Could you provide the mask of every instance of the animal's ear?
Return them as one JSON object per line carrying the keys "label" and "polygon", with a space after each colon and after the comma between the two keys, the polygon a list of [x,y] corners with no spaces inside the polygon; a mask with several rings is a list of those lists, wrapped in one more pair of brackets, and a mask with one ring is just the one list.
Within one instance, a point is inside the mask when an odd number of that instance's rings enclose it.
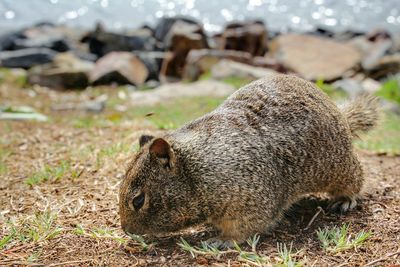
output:
{"label": "animal's ear", "polygon": [[151,146],[150,144],[149,150],[150,154],[160,160],[163,164],[163,165],[167,166],[171,168],[174,166],[174,154],[173,150],[171,146],[165,139],[161,138],[157,138],[153,140]]}
{"label": "animal's ear", "polygon": [[141,137],[140,135],[139,142],[140,147],[142,147],[147,143],[153,139],[154,139],[154,136],[148,135],[142,135]]}

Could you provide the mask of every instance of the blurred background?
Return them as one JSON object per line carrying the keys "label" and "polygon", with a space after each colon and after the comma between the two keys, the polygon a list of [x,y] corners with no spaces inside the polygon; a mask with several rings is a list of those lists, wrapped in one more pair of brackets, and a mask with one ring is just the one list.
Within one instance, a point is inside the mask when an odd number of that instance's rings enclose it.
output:
{"label": "blurred background", "polygon": [[233,21],[242,21],[255,18],[260,19],[267,23],[270,30],[283,32],[291,29],[298,31],[311,31],[320,26],[328,28],[335,31],[339,31],[351,29],[357,31],[367,31],[375,27],[382,27],[391,31],[398,31],[400,23],[399,2],[395,0],[338,0],[238,0],[234,1],[224,0],[219,1],[185,0],[168,1],[164,0],[77,0],[73,1],[63,0],[35,0],[31,1],[17,0],[3,0],[0,4],[1,15],[0,24],[2,28],[11,28],[28,26],[43,20],[80,27],[91,28],[97,21],[102,21],[112,30],[130,29],[145,24],[154,25],[157,20],[165,16],[173,16],[180,15],[189,16],[201,22],[207,32],[217,32],[222,30],[225,23]]}

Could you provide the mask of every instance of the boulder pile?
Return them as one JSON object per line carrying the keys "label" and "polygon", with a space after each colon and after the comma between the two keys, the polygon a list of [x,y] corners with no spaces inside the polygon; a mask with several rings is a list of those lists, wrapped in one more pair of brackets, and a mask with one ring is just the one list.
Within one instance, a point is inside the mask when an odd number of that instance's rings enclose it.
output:
{"label": "boulder pile", "polygon": [[88,32],[47,23],[43,23],[17,31],[0,34],[0,67],[9,68],[22,68],[28,70],[28,82],[56,89],[66,89],[85,88],[90,85],[119,84],[129,84],[140,87],[149,82],[165,83],[182,80],[195,81],[206,73],[217,79],[231,75],[236,75],[257,78],[274,72],[291,73],[313,81],[322,80],[326,82],[354,79],[361,81],[368,79],[378,80],[400,72],[400,37],[383,30],[375,30],[365,34],[356,32],[334,33],[321,29],[306,34],[292,33],[270,33],[265,24],[259,21],[249,21],[227,24],[223,31],[213,36],[208,36],[202,25],[193,19],[181,17],[162,18],[155,27],[144,26],[140,28],[122,33],[110,32],[100,24]]}

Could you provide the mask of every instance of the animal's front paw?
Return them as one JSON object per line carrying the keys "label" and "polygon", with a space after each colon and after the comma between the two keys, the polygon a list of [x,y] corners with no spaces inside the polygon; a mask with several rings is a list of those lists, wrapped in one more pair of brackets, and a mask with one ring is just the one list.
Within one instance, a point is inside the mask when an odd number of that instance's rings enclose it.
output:
{"label": "animal's front paw", "polygon": [[333,200],[332,201],[328,207],[328,209],[330,212],[337,213],[345,213],[354,208],[357,206],[357,202],[355,197],[349,197],[345,196],[347,197],[340,197]]}
{"label": "animal's front paw", "polygon": [[233,240],[223,240],[216,238],[211,238],[203,242],[206,244],[206,245],[214,248],[223,249],[227,249],[234,248],[235,246],[235,244]]}

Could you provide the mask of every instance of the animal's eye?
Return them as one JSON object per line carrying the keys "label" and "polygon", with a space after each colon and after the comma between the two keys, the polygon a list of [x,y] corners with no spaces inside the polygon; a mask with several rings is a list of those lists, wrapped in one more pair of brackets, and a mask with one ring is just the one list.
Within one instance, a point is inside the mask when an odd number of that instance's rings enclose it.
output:
{"label": "animal's eye", "polygon": [[141,192],[140,194],[134,197],[132,201],[134,209],[137,211],[143,206],[145,199],[145,193]]}

